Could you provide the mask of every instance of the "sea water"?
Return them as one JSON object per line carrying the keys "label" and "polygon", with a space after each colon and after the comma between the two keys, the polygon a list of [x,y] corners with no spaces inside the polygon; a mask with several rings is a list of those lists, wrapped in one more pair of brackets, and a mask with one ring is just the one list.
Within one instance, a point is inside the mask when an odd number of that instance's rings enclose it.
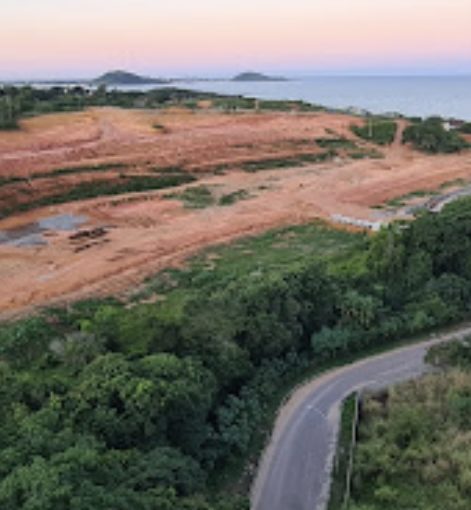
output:
{"label": "sea water", "polygon": [[[471,121],[471,76],[448,77],[315,77],[276,82],[189,81],[172,83],[171,85],[194,90],[248,96],[263,99],[285,100],[283,99],[300,100],[328,107],[345,109],[351,107],[362,109],[378,114],[383,113],[396,112],[409,116],[419,116],[423,117],[438,115]],[[118,87],[127,90],[148,90],[156,87],[156,85],[135,87]]]}

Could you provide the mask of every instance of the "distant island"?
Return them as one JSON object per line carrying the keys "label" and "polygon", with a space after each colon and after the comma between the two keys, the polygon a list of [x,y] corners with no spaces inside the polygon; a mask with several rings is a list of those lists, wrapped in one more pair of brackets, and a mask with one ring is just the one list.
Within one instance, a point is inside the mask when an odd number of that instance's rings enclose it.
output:
{"label": "distant island", "polygon": [[243,82],[258,82],[279,81],[287,81],[286,78],[280,77],[276,77],[265,75],[261,73],[253,72],[246,72],[239,74],[232,79],[232,81]]}
{"label": "distant island", "polygon": [[93,84],[102,85],[134,85],[157,84],[164,84],[170,82],[167,80],[154,78],[142,76],[129,72],[120,70],[111,71],[104,74],[92,81]]}

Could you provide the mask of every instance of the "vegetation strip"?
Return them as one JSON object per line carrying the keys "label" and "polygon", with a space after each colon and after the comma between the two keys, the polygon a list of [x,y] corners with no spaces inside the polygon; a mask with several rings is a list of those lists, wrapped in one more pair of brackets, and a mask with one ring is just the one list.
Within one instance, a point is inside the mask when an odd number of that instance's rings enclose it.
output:
{"label": "vegetation strip", "polygon": [[[80,86],[70,87],[62,87],[58,86],[45,89],[40,89],[27,86],[20,87],[10,86],[4,86],[0,88],[0,130],[12,130],[19,129],[19,119],[54,112],[61,112],[80,111],[87,107],[108,106],[127,108],[162,108],[170,106],[181,106],[192,110],[199,109],[201,101],[211,101],[213,107],[228,112],[235,112],[239,110],[266,111],[286,111],[317,112],[325,109],[302,101],[276,101],[260,100],[238,96],[232,96],[188,90],[171,87],[157,88],[146,92],[138,91],[129,91],[107,90],[106,86],[102,85],[92,91]],[[166,126],[156,123],[154,129],[164,134],[170,132]]]}
{"label": "vegetation strip", "polygon": [[310,163],[319,163],[327,161],[337,155],[337,152],[333,149],[329,149],[328,151],[320,153],[312,153],[314,154],[303,153],[298,155],[281,158],[269,158],[245,162],[240,165],[246,172],[255,172],[263,170],[267,170],[280,168],[287,168],[299,166],[303,166]]}
{"label": "vegetation strip", "polygon": [[107,172],[107,171],[120,170],[126,168],[129,166],[123,163],[100,163],[102,164],[89,165],[85,165],[74,167],[67,167],[54,169],[46,172],[37,172],[27,176],[28,177],[12,176],[0,177],[0,187],[11,184],[22,183],[27,183],[37,179],[57,177],[57,176],[72,175],[80,173]]}
{"label": "vegetation strip", "polygon": [[195,177],[186,173],[180,174],[163,174],[157,177],[141,176],[123,176],[116,180],[105,180],[79,183],[66,191],[59,194],[46,196],[32,201],[11,206],[0,209],[0,217],[5,217],[13,213],[51,205],[66,203],[79,200],[83,200],[103,196],[119,195],[125,193],[140,192],[154,190],[164,189],[178,186],[195,181]]}

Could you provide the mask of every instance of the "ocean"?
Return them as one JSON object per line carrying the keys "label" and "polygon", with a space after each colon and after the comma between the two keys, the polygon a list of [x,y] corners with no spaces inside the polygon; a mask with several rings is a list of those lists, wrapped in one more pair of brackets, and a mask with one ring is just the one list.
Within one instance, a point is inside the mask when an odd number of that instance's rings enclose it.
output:
{"label": "ocean", "polygon": [[[213,81],[176,82],[172,85],[184,88],[227,94],[245,95],[262,99],[281,99],[301,100],[328,107],[345,109],[351,107],[367,110],[375,114],[396,112],[409,116],[419,116],[424,117],[437,115],[471,121],[471,76],[460,77],[316,77],[299,79],[282,82],[247,82]],[[135,88],[140,89],[156,88],[154,86]]]}

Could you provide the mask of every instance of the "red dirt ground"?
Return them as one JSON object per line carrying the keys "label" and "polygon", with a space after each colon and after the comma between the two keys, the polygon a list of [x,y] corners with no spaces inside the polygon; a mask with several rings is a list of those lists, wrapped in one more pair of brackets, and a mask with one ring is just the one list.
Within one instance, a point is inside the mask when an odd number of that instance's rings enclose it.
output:
{"label": "red dirt ground", "polygon": [[[164,267],[182,263],[184,259],[207,245],[229,241],[245,235],[258,233],[273,227],[305,222],[320,217],[328,219],[335,213],[376,222],[384,213],[373,210],[372,206],[418,189],[432,189],[458,178],[471,179],[471,152],[450,156],[425,156],[396,143],[380,151],[386,156],[382,159],[351,160],[341,150],[339,157],[325,163],[249,173],[236,169],[241,162],[304,153],[322,152],[314,143],[316,137],[344,136],[354,139],[348,125],[359,120],[345,115],[286,113],[243,114],[225,114],[208,111],[195,113],[179,110],[160,112],[134,111],[103,108],[78,113],[46,116],[25,121],[20,132],[0,134],[0,177],[26,176],[59,168],[113,162],[127,164],[126,171],[148,174],[151,167],[179,166],[200,176],[198,182],[189,186],[208,185],[216,197],[243,189],[249,193],[249,198],[226,207],[214,205],[203,209],[185,209],[179,200],[167,198],[175,189],[107,197],[50,207],[8,217],[0,222],[0,230],[21,226],[51,215],[73,213],[88,216],[87,227],[107,226],[108,234],[85,249],[77,250],[77,243],[72,242],[65,233],[51,235],[47,246],[20,248],[0,244],[0,279],[4,288],[0,298],[0,310],[4,317],[40,305],[98,295],[107,295],[135,289],[144,278]],[[31,180],[29,197],[43,196],[86,179],[116,178],[118,171],[81,173],[57,178]],[[10,184],[0,189],[0,205],[24,192],[24,184]],[[219,176],[213,169],[220,164],[230,168]],[[166,131],[153,129],[155,123],[163,125]]]}

